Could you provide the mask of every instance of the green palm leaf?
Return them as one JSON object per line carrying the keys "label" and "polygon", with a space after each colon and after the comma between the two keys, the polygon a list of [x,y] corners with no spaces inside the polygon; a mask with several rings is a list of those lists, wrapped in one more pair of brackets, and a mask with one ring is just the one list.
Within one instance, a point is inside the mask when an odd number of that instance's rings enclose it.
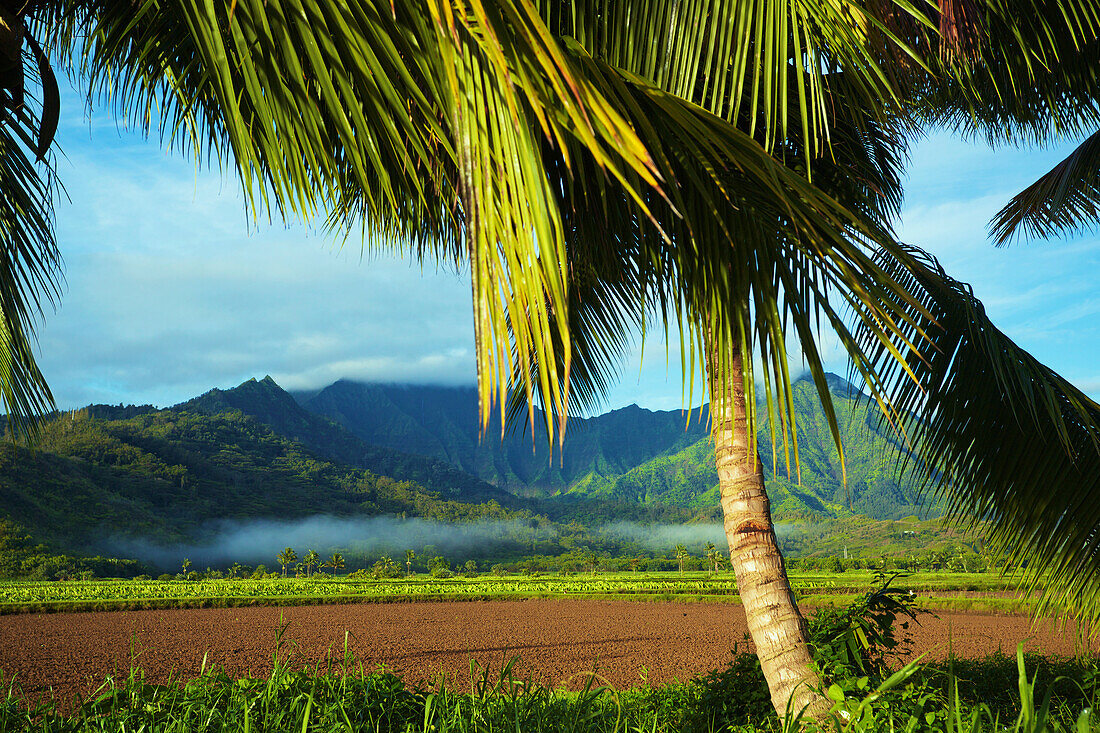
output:
{"label": "green palm leaf", "polygon": [[54,408],[52,394],[35,361],[33,329],[45,305],[55,305],[60,294],[60,257],[53,235],[52,209],[54,189],[50,171],[38,169],[27,154],[35,145],[28,131],[36,129],[38,124],[24,114],[17,117],[15,125],[0,124],[0,205],[0,413],[6,413],[8,427],[13,436],[35,435],[38,419]]}
{"label": "green palm leaf", "polygon": [[920,355],[911,354],[905,365],[888,356],[868,333],[860,340],[882,378],[881,393],[899,419],[895,424],[912,446],[911,466],[931,491],[948,496],[950,513],[960,522],[991,521],[990,541],[1013,567],[1021,567],[1029,584],[1046,588],[1035,611],[1081,618],[1091,622],[1100,618],[1100,475],[1100,406],[1023,350],[992,325],[968,286],[949,277],[932,257],[913,248],[912,258],[904,262],[885,255],[881,258],[885,270],[895,275],[934,317],[923,324]]}

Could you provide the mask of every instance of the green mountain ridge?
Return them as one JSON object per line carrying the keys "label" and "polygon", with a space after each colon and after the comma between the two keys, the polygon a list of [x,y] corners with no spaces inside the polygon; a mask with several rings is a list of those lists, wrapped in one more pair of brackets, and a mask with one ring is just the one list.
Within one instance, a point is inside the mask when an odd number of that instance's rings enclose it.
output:
{"label": "green mountain ridge", "polygon": [[4,439],[0,444],[0,517],[22,526],[36,538],[66,551],[98,551],[112,535],[155,539],[161,543],[201,541],[213,522],[262,518],[294,519],[317,515],[371,517],[385,514],[431,518],[446,522],[516,516],[495,501],[476,503],[451,500],[412,481],[402,481],[350,465],[329,461],[236,409],[212,415],[180,410],[143,411],[121,420],[95,416],[120,409],[95,407],[61,415],[45,425],[42,437],[33,450]]}
{"label": "green mountain ridge", "polygon": [[[502,441],[493,431],[480,441],[474,388],[359,383],[342,380],[316,392],[297,396],[304,408],[333,419],[367,443],[425,455],[442,460],[519,496],[599,498],[646,504],[669,504],[716,514],[719,503],[706,405],[691,411],[652,411],[633,405],[590,418],[572,420],[561,454],[551,455],[541,424],[533,433],[518,429],[506,432]],[[813,515],[842,516],[858,512],[881,520],[938,513],[936,507],[922,505],[912,482],[896,476],[895,468],[904,454],[891,430],[880,423],[869,400],[843,378],[827,375],[845,452],[843,467],[812,381],[801,379],[793,386],[798,449],[788,471],[787,453],[781,444],[773,448],[769,431],[762,429],[758,444],[775,512],[778,517]]]}
{"label": "green mountain ridge", "polygon": [[372,445],[360,439],[335,422],[321,415],[307,411],[269,376],[259,380],[251,379],[232,389],[224,390],[215,388],[198,397],[175,406],[173,410],[215,415],[237,410],[265,425],[277,434],[302,444],[324,458],[402,480],[413,481],[450,499],[477,503],[492,500],[508,505],[516,505],[513,495],[459,469],[445,461],[379,445]]}

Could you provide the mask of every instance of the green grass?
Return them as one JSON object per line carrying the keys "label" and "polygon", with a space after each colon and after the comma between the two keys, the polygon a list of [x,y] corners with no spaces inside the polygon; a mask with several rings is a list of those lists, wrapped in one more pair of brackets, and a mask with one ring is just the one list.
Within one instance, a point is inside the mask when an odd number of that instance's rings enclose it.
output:
{"label": "green grass", "polygon": [[[0,614],[8,613],[215,607],[267,606],[339,603],[556,598],[705,601],[739,601],[735,581],[731,573],[667,573],[608,573],[561,576],[485,576],[439,579],[428,576],[378,580],[320,575],[310,578],[221,579],[192,581],[178,580],[0,581]],[[929,608],[940,610],[993,610],[1005,612],[1027,611],[1025,602],[1010,598],[951,598],[951,592],[968,591],[1002,593],[1011,591],[1012,583],[994,574],[915,573],[904,580],[904,586],[917,592]],[[824,573],[791,573],[792,586],[806,605],[845,603],[872,585],[872,572]]]}
{"label": "green grass", "polygon": [[[727,668],[684,682],[617,690],[602,684],[597,674],[575,674],[571,689],[548,687],[514,675],[514,660],[495,671],[471,666],[470,684],[459,689],[445,681],[411,685],[384,667],[367,671],[346,653],[319,667],[292,668],[278,659],[269,678],[232,678],[216,668],[205,669],[197,679],[159,684],[149,681],[136,666],[122,679],[109,678],[86,700],[26,704],[17,683],[0,675],[0,733],[103,733],[107,731],[187,732],[258,731],[397,731],[430,733],[467,733],[497,731],[604,733],[818,730],[812,723],[782,722],[775,716],[755,656],[740,654]],[[955,660],[935,665],[911,666],[872,687],[866,676],[830,678],[828,693],[834,700],[832,717],[822,728],[867,733],[891,730],[934,733],[981,733],[997,731],[1060,733],[1100,731],[1100,718],[1091,712],[1096,702],[1098,669],[1095,662],[1019,655],[1015,658],[997,655],[980,660]]]}

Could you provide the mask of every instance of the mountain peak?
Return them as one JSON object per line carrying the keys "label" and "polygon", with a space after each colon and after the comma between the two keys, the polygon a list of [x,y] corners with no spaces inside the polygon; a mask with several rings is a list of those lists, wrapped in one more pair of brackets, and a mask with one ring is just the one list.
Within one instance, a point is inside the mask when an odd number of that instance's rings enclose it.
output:
{"label": "mountain peak", "polygon": [[[835,394],[846,397],[857,397],[863,394],[861,390],[843,377],[831,372],[825,372],[825,381],[830,391]],[[811,374],[806,373],[795,380],[794,384],[805,383],[811,386],[813,385],[813,378]]]}

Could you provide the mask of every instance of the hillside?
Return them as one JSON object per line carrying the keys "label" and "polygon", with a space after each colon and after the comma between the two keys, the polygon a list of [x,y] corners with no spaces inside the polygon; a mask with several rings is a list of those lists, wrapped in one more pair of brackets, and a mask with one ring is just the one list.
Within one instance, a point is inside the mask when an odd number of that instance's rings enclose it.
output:
{"label": "hillside", "polygon": [[118,408],[96,408],[64,414],[47,424],[42,439],[33,451],[4,439],[0,444],[0,517],[22,526],[37,539],[66,551],[99,551],[112,536],[155,537],[159,543],[202,539],[213,521],[269,517],[289,520],[316,515],[365,517],[389,514],[453,521],[514,516],[495,502],[465,503],[450,500],[411,481],[401,481],[354,466],[329,461],[238,411],[209,415],[177,410],[145,411],[125,419],[104,419],[90,415],[109,413]]}
{"label": "hillside", "polygon": [[[690,421],[682,411],[650,411],[634,405],[593,418],[572,420],[562,454],[551,461],[544,438],[519,431],[509,432],[501,442],[494,433],[479,442],[474,388],[369,384],[341,381],[315,393],[300,396],[302,407],[335,420],[366,443],[436,457],[509,491],[526,496],[598,497],[621,502],[672,505],[704,511],[718,508],[717,481],[705,407],[694,412]],[[782,446],[777,446],[777,467],[766,429],[760,436],[760,451],[777,517],[812,515],[842,516],[856,511],[882,520],[936,512],[918,505],[913,487],[893,474],[900,452],[894,436],[878,422],[866,398],[842,378],[830,374],[829,380],[846,455],[848,487],[844,486],[840,461],[812,382],[803,379],[795,384],[794,398],[798,433],[799,462],[788,477]]]}
{"label": "hillside", "polygon": [[332,420],[304,409],[268,375],[261,380],[251,379],[230,390],[213,389],[198,397],[175,406],[174,410],[210,415],[222,414],[236,410],[270,428],[273,432],[290,440],[299,442],[323,458],[401,480],[413,481],[450,499],[475,502],[494,500],[506,505],[516,505],[513,495],[474,476],[445,461],[423,455],[415,455],[383,445],[372,445],[362,440]]}
{"label": "hillside", "polygon": [[678,412],[653,412],[633,405],[590,419],[571,419],[565,450],[552,459],[543,432],[538,428],[534,437],[523,429],[510,430],[501,442],[495,428],[480,441],[476,390],[472,387],[453,387],[365,384],[342,380],[302,400],[302,405],[310,411],[331,418],[368,443],[444,460],[494,485],[520,495],[539,496],[567,493],[589,481],[620,475],[654,457],[679,451],[706,437],[706,424]]}

